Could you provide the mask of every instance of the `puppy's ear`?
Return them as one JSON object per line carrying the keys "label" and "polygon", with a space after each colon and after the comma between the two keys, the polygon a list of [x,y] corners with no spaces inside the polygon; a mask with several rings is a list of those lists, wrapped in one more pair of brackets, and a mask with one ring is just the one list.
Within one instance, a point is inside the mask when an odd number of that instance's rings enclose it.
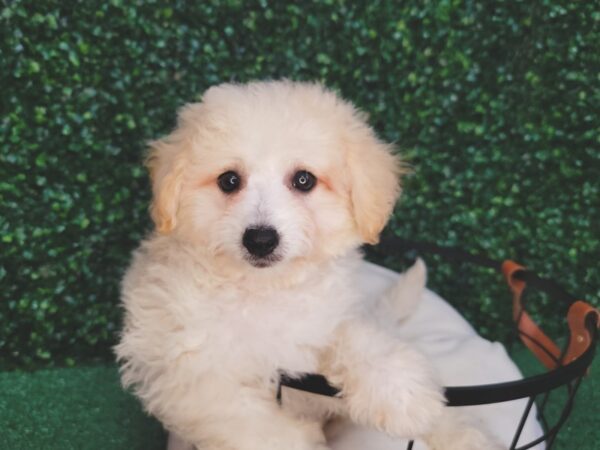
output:
{"label": "puppy's ear", "polygon": [[360,122],[352,127],[346,138],[346,144],[348,151],[348,161],[351,207],[358,231],[366,243],[375,244],[379,241],[379,235],[387,222],[400,192],[399,178],[404,171],[399,159],[392,152],[392,146],[381,141],[377,137],[361,116]]}
{"label": "puppy's ear", "polygon": [[191,149],[197,137],[198,126],[203,120],[203,108],[202,103],[190,103],[181,108],[178,113],[177,127],[170,135],[158,140],[150,142],[148,154],[145,163],[149,171],[152,184],[153,198],[150,208],[151,215],[159,232],[165,234],[171,232],[177,224],[176,219],[180,201],[180,195],[184,180],[185,171],[189,163]]}
{"label": "puppy's ear", "polygon": [[185,166],[184,149],[179,147],[185,143],[171,136],[151,142],[149,152],[145,162],[150,174],[152,184],[153,198],[150,208],[151,216],[155,223],[157,231],[166,235],[176,227],[176,219]]}

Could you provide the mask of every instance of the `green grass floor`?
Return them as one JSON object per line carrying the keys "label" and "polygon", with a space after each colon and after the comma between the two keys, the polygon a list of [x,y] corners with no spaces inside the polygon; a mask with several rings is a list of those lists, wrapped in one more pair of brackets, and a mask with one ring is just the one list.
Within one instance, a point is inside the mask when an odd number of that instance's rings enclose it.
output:
{"label": "green grass floor", "polygon": [[116,367],[83,367],[47,370],[25,373],[0,373],[0,450],[84,450],[89,449],[116,450],[162,450],[166,448],[166,436],[160,424],[143,413],[136,399],[121,389]]}
{"label": "green grass floor", "polygon": [[[0,373],[0,449],[5,450],[159,450],[166,448],[166,436],[161,426],[142,411],[137,401],[120,387],[116,367],[83,367],[25,372]],[[594,364],[590,375],[581,386],[573,412],[563,429],[554,448],[558,450],[600,450],[600,403],[596,393],[600,379],[600,356]],[[522,351],[513,356],[527,374],[536,370],[536,364]]]}

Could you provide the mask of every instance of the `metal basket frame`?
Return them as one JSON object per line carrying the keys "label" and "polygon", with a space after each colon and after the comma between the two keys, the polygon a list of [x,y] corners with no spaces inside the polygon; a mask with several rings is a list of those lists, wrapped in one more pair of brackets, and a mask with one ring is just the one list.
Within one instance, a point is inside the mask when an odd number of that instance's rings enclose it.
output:
{"label": "metal basket frame", "polygon": [[[475,255],[459,249],[439,246],[431,243],[407,241],[396,237],[383,238],[379,247],[372,248],[370,252],[381,256],[400,255],[409,252],[437,254],[447,259],[469,263],[493,269],[503,275],[513,295],[513,318],[519,338],[547,368],[548,372],[514,381],[484,385],[449,387],[444,388],[448,406],[455,407],[490,404],[529,398],[512,440],[510,450],[527,450],[545,441],[548,450],[552,448],[558,433],[572,411],[575,395],[594,358],[598,339],[598,328],[600,324],[600,313],[593,307],[568,293],[555,281],[540,277],[532,271],[510,260],[500,262],[481,255]],[[548,294],[553,300],[563,302],[568,309],[567,317],[570,333],[566,343],[561,350],[531,319],[525,307],[524,292],[532,288]],[[300,378],[291,378],[282,373],[277,396],[281,403],[281,386],[327,396],[339,396],[344,394],[330,384],[322,375],[307,374]],[[537,404],[537,418],[541,423],[543,430],[542,436],[517,447],[520,436],[534,404]],[[562,388],[567,394],[558,419],[551,424],[546,413],[551,393]],[[407,445],[407,450],[412,450],[414,443],[411,439]]]}

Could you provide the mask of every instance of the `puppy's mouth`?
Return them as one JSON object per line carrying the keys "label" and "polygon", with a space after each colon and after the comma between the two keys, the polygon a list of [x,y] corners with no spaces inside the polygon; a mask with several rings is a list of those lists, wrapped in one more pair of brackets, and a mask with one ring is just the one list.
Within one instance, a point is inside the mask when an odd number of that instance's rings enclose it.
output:
{"label": "puppy's mouth", "polygon": [[245,258],[248,263],[254,267],[259,268],[266,268],[272,266],[282,260],[281,255],[276,254],[272,254],[262,257],[254,256],[256,255],[246,254]]}

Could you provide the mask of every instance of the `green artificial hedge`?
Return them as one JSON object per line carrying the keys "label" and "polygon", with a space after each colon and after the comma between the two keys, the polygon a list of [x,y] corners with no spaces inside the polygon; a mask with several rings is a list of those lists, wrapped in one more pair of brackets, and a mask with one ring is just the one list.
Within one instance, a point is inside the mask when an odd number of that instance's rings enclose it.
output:
{"label": "green artificial hedge", "polygon": [[[85,1],[14,0],[0,5],[0,288],[0,369],[72,364],[110,358],[120,325],[119,282],[134,246],[150,228],[148,179],[141,163],[145,142],[171,130],[178,106],[195,99],[209,86],[221,82],[285,77],[301,80],[320,80],[366,110],[381,136],[396,142],[415,172],[405,183],[405,194],[392,222],[392,230],[401,236],[468,248],[498,258],[511,257],[557,279],[571,291],[596,303],[599,295],[600,151],[600,11],[596,2],[528,1],[311,1],[293,3],[280,1]],[[505,290],[492,275],[460,266],[445,266],[431,261],[431,285],[456,304],[488,337],[507,339],[510,308]],[[562,308],[541,297],[539,304],[548,328],[559,334]]]}

